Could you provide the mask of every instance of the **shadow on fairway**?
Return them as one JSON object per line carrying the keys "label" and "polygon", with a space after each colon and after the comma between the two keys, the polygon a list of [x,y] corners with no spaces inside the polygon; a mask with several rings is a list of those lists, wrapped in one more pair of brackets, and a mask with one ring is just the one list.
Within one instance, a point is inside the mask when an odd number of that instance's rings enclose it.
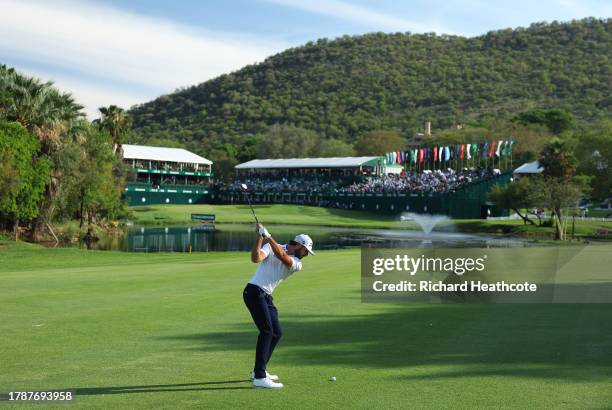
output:
{"label": "shadow on fairway", "polygon": [[[591,380],[612,376],[612,357],[609,353],[612,342],[612,304],[536,305],[361,305],[350,308],[365,314],[344,314],[302,315],[295,312],[279,313],[284,335],[273,360],[299,365],[345,366],[355,368],[410,369],[410,379],[427,379],[494,375],[575,380]],[[257,334],[255,326],[251,322],[234,323],[224,332],[185,334],[162,338],[160,340],[183,340],[187,350],[221,351],[254,350]],[[447,368],[457,366],[460,370]]]}
{"label": "shadow on fairway", "polygon": [[[252,389],[252,386],[233,386],[211,387],[205,387],[211,385],[213,386],[225,384],[250,383],[250,380],[229,380],[225,381],[216,381],[196,383],[173,384],[159,385],[120,386],[96,387],[91,387],[75,388],[76,395],[91,395],[114,394],[144,393],[155,392],[168,392],[173,391],[177,392],[186,391],[230,390]],[[204,387],[195,387],[197,386],[206,386]]]}

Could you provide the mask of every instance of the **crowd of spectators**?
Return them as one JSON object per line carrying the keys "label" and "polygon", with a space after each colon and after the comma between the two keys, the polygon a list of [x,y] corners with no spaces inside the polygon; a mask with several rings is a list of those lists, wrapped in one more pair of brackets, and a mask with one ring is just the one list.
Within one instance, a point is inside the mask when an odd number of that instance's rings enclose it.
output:
{"label": "crowd of spectators", "polygon": [[307,178],[287,178],[283,177],[279,179],[257,178],[248,178],[237,180],[232,183],[217,185],[220,192],[229,191],[236,191],[241,190],[241,184],[247,184],[249,191],[260,192],[310,192],[314,193],[331,191],[338,188],[342,185],[341,181]]}
{"label": "crowd of spectators", "polygon": [[452,169],[440,170],[425,170],[417,173],[409,171],[401,174],[391,174],[379,177],[371,177],[359,182],[348,183],[336,180],[313,178],[263,178],[255,177],[239,179],[231,183],[219,184],[215,187],[221,192],[240,191],[242,184],[246,184],[251,192],[309,192],[313,193],[326,192],[344,193],[387,192],[400,193],[423,192],[433,192],[442,193],[451,191],[481,179],[485,179],[498,174],[500,170],[494,170],[489,167],[481,169],[465,169],[458,171]]}
{"label": "crowd of spectators", "polygon": [[493,170],[490,168],[475,170],[477,169],[465,169],[458,171],[449,168],[445,170],[425,170],[418,173],[410,172],[406,172],[402,174],[393,174],[376,178],[372,178],[366,181],[354,184],[336,189],[336,192],[351,192],[355,193],[368,192],[377,192],[381,193],[386,192],[401,193],[424,192],[433,192],[442,193],[451,191],[481,179],[485,179],[499,173],[499,170]]}
{"label": "crowd of spectators", "polygon": [[124,161],[135,168],[146,169],[162,170],[166,171],[201,172],[207,172],[207,166],[199,165],[191,163],[184,163],[164,162],[156,161],[134,160],[129,159]]}

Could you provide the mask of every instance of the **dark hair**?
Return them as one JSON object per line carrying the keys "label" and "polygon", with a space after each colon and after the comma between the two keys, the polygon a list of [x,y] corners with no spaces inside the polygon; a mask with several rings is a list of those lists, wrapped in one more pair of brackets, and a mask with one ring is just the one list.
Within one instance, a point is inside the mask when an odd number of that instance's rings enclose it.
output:
{"label": "dark hair", "polygon": [[[289,243],[289,245],[294,245],[292,246],[300,245],[301,245],[301,244],[293,240],[290,240]],[[295,256],[299,258],[297,259],[302,259],[302,258],[296,255]]]}

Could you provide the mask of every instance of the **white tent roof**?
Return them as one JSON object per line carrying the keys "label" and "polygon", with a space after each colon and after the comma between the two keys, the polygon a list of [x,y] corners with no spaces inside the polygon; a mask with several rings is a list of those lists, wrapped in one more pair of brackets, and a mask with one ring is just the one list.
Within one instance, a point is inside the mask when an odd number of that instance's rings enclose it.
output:
{"label": "white tent roof", "polygon": [[539,161],[534,161],[532,162],[523,164],[512,172],[515,174],[530,174],[539,173],[543,172],[543,167],[540,166]]}
{"label": "white tent roof", "polygon": [[255,159],[235,166],[236,169],[260,169],[283,168],[321,168],[344,167],[357,167],[370,161],[378,159],[383,157],[371,156],[365,157],[340,157],[318,158],[303,158],[281,159]]}
{"label": "white tent roof", "polygon": [[132,159],[158,161],[168,162],[185,163],[204,164],[211,165],[212,161],[181,148],[170,148],[123,144],[123,159]]}

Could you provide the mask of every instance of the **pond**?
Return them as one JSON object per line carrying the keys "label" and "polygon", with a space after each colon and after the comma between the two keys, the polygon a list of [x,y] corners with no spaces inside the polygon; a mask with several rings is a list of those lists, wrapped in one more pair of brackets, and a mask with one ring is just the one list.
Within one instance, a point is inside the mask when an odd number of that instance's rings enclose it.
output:
{"label": "pond", "polygon": [[[328,227],[294,225],[269,225],[268,228],[279,243],[285,243],[301,232],[310,235],[313,240],[315,250],[334,249],[360,246],[364,243],[375,243],[379,246],[408,248],[431,247],[516,247],[530,246],[530,242],[522,239],[485,235],[467,234],[444,231],[432,231],[427,234],[422,231],[398,229],[375,229]],[[226,251],[249,251],[255,240],[254,226],[246,224],[218,224],[212,229],[208,226],[195,224],[188,226],[149,227],[134,227],[126,229],[123,235],[118,235],[93,243],[90,248],[100,250],[116,250],[130,252],[191,252]],[[85,244],[81,243],[77,246],[85,248]]]}

